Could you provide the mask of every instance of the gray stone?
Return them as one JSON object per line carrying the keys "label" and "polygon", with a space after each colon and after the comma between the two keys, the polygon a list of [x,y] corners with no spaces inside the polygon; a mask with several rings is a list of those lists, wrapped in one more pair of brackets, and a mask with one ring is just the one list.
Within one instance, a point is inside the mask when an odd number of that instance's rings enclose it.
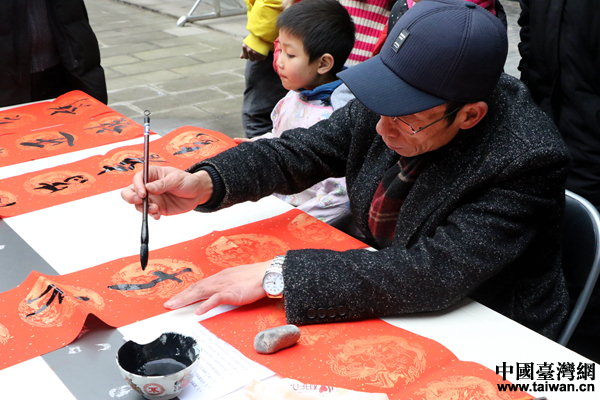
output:
{"label": "gray stone", "polygon": [[293,345],[300,339],[301,333],[299,328],[294,325],[285,325],[283,326],[267,329],[261,332],[255,337],[254,344],[255,349],[258,353],[265,354],[271,354]]}

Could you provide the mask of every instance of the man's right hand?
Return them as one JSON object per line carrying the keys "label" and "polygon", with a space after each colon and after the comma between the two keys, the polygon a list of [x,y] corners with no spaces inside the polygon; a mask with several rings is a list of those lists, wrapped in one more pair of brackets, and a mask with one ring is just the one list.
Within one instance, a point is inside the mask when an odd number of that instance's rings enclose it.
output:
{"label": "man's right hand", "polygon": [[148,182],[145,188],[143,182],[143,173],[136,174],[131,185],[122,190],[121,196],[127,203],[135,205],[138,211],[143,212],[143,199],[149,192],[148,214],[157,220],[163,215],[174,215],[183,213],[193,210],[198,205],[206,203],[211,197],[213,190],[212,180],[206,171],[199,171],[193,174],[171,167],[150,166],[148,173]]}

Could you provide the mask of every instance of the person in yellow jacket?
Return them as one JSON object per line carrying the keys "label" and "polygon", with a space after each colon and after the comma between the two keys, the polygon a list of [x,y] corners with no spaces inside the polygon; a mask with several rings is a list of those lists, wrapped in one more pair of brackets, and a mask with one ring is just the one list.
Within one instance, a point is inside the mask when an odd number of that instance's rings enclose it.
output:
{"label": "person in yellow jacket", "polygon": [[243,41],[240,58],[247,59],[245,71],[245,86],[242,109],[242,121],[245,133],[248,138],[262,135],[272,130],[271,112],[279,100],[287,94],[287,90],[282,86],[280,78],[272,68],[273,58],[274,42],[278,36],[278,31],[276,27],[277,18],[283,9],[281,0],[245,0],[248,9],[247,16],[248,20],[247,28],[250,33]]}

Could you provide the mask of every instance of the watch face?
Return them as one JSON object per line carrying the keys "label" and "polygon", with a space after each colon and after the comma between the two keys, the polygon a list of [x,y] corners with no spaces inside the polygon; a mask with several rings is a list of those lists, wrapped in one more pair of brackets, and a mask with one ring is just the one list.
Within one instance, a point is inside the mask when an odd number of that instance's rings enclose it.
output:
{"label": "watch face", "polygon": [[271,295],[278,295],[283,292],[284,286],[283,275],[279,273],[275,272],[270,272],[265,275],[263,282],[263,287],[266,292]]}

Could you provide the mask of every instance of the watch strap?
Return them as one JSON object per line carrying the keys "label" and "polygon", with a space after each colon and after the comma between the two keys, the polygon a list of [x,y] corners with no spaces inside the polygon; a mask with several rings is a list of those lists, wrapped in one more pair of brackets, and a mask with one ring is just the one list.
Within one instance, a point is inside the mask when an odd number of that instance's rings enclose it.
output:
{"label": "watch strap", "polygon": [[267,271],[277,271],[282,273],[282,267],[285,261],[285,255],[281,255],[275,257],[268,268],[267,267]]}
{"label": "watch strap", "polygon": [[[283,279],[283,269],[282,267],[285,261],[285,256],[276,256],[273,260],[270,265],[267,269],[264,276],[263,281],[263,288],[265,283],[265,278],[271,273],[275,273],[279,274]],[[283,290],[280,294],[274,295],[265,290],[267,297],[272,298],[283,298]]]}

